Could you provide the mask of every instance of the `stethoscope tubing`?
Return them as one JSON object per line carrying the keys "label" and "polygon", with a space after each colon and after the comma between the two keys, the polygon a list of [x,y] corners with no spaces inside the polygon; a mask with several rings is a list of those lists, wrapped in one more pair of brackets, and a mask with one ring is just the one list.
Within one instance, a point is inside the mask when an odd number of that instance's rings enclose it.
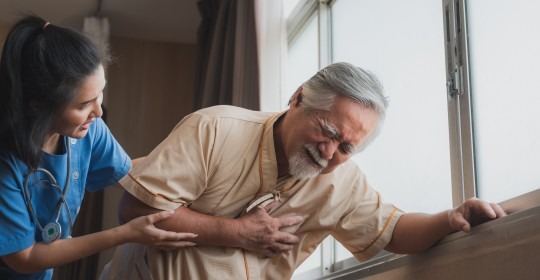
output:
{"label": "stethoscope tubing", "polygon": [[[69,140],[69,137],[66,137],[65,144],[67,148],[67,173],[65,186],[63,193],[60,188],[55,178],[52,173],[47,170],[43,168],[39,168],[29,171],[24,181],[24,190],[28,207],[31,214],[39,229],[43,232],[44,228],[39,221],[37,217],[36,212],[32,204],[31,199],[30,193],[28,189],[28,182],[31,175],[40,172],[46,174],[53,187],[57,193],[60,197],[59,205],[57,208],[56,216],[54,222],[57,224],[61,213],[62,207],[63,206],[66,208],[68,216],[70,226],[70,230],[69,234],[72,234],[73,228],[73,222],[70,209],[67,201],[65,197],[70,186],[71,166],[71,152]],[[40,183],[44,181],[41,179]]]}

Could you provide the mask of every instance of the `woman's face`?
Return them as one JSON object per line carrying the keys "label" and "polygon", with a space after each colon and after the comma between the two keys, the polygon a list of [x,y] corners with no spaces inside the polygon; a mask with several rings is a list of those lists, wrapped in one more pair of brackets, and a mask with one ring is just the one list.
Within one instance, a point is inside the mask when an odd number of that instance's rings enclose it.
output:
{"label": "woman's face", "polygon": [[68,104],[63,112],[58,119],[54,128],[54,133],[79,139],[86,135],[91,124],[95,119],[101,117],[103,112],[102,111],[101,106],[103,98],[103,90],[106,83],[103,66],[101,64],[93,74],[86,79],[77,90],[77,92],[73,100]]}

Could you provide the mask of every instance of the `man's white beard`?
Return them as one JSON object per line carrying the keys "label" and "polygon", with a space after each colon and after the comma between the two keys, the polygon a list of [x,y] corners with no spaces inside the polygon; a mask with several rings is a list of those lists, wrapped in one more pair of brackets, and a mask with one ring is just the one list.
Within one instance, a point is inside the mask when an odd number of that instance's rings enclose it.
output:
{"label": "man's white beard", "polygon": [[[322,158],[318,149],[314,144],[305,144],[304,147],[298,150],[291,155],[289,159],[289,171],[290,175],[295,177],[298,179],[307,179],[312,178],[319,175],[322,171],[328,165],[328,161]],[[320,164],[313,164],[313,159],[319,163]],[[306,154],[307,151],[310,155]]]}

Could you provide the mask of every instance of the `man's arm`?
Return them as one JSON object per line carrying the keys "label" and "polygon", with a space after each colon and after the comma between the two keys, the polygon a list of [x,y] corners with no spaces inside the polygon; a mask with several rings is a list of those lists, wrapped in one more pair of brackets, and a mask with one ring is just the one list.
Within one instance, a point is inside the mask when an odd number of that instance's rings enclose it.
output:
{"label": "man's arm", "polygon": [[[191,232],[199,235],[191,241],[201,245],[236,247],[259,252],[270,257],[274,256],[282,252],[291,250],[293,245],[300,241],[295,235],[279,230],[282,228],[298,224],[304,220],[299,216],[274,218],[268,215],[267,211],[272,205],[265,208],[256,208],[240,218],[234,219],[207,215],[199,213],[182,206],[178,208],[170,219],[157,223],[156,227],[167,230],[181,232]],[[119,221],[123,223],[140,216],[161,211],[145,204],[127,192],[124,192],[120,202],[119,213]]]}
{"label": "man's arm", "polygon": [[453,209],[434,214],[412,213],[407,213],[402,216],[394,228],[392,239],[385,249],[393,253],[406,254],[419,253],[431,247],[442,238],[451,233],[461,230],[465,232],[469,232],[472,226],[476,225],[485,221],[501,217],[507,215],[499,205],[485,202],[475,198],[471,198],[461,205]]}

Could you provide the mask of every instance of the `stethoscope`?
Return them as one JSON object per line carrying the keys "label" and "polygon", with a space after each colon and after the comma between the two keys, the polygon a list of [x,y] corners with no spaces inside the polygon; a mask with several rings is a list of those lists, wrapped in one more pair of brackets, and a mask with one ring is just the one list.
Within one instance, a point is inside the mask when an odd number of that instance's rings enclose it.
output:
{"label": "stethoscope", "polygon": [[[68,214],[70,228],[69,234],[71,234],[73,229],[73,223],[69,207],[65,197],[70,185],[70,175],[71,171],[70,162],[70,147],[68,139],[66,140],[67,154],[67,173],[65,186],[63,193],[55,178],[49,171],[43,168],[38,168],[30,171],[27,175],[24,182],[24,188],[27,204],[30,212],[33,218],[41,232],[43,240],[48,243],[59,239],[62,233],[62,229],[58,221],[62,210],[62,206],[65,206]],[[30,194],[28,190],[28,183],[30,176],[34,175],[37,178],[36,174],[40,172],[46,175],[50,184],[60,197],[59,205],[58,205],[54,221],[50,222],[43,227],[39,221],[32,205]],[[48,180],[40,180],[39,185]]]}

